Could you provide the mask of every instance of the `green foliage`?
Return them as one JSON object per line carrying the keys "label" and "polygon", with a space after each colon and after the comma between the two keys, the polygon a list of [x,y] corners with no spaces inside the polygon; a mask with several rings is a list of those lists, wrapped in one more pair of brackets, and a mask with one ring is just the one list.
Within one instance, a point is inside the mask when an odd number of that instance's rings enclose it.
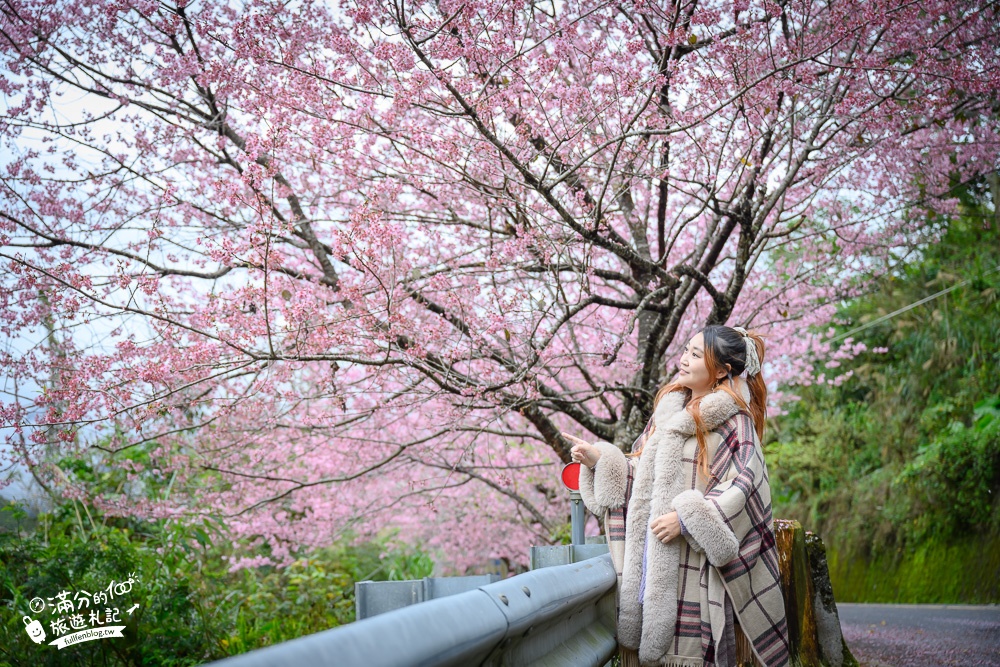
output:
{"label": "green foliage", "polygon": [[996,527],[997,516],[993,509],[993,491],[1000,487],[1000,409],[1000,399],[982,402],[976,410],[974,424],[970,427],[959,421],[952,422],[937,438],[921,449],[916,457],[893,481],[893,486],[910,504],[907,514],[915,518],[911,530],[918,539],[930,536],[948,539],[972,532],[983,532]]}
{"label": "green foliage", "polygon": [[286,568],[265,568],[243,571],[232,584],[227,594],[238,599],[231,612],[235,630],[221,641],[228,654],[236,654],[289,639],[345,624],[355,620],[354,585],[356,581],[417,579],[432,575],[433,563],[427,555],[415,550],[396,549],[384,554],[385,542],[370,542],[356,547],[332,547],[320,550]]}
{"label": "green foliage", "polygon": [[[795,389],[802,399],[774,423],[767,451],[776,517],[797,519],[822,535],[835,555],[831,571],[839,599],[927,602],[984,601],[982,588],[964,586],[972,567],[983,574],[984,563],[960,556],[955,544],[980,554],[982,545],[996,543],[1000,534],[1000,369],[1000,235],[993,212],[966,195],[963,215],[944,224],[941,239],[886,278],[877,291],[844,304],[832,326],[845,332],[966,281],[957,288],[873,326],[853,337],[869,349],[838,368],[816,368],[828,378],[847,373],[845,381]],[[943,568],[927,586],[898,580],[899,573],[913,575],[929,564]],[[1000,562],[984,575],[1000,577]],[[877,582],[896,582],[883,590]]]}
{"label": "green foliage", "polygon": [[[157,547],[162,547],[164,534],[141,535],[127,527],[94,523],[81,530],[74,513],[61,506],[54,514],[41,516],[35,533],[0,533],[0,603],[5,607],[0,628],[0,662],[11,665],[188,664],[209,659],[213,654],[211,636],[202,632],[207,628],[190,579],[183,570],[184,558],[168,553],[157,553]],[[124,639],[96,640],[61,649],[33,644],[25,632],[21,617],[27,615],[42,622],[49,642],[55,638],[49,623],[69,614],[53,614],[51,603],[41,614],[30,611],[29,602],[33,597],[49,598],[69,590],[71,600],[79,590],[93,593],[128,578],[133,572],[139,580],[129,593],[100,607],[117,609],[125,627]],[[131,616],[125,611],[136,603],[141,606]]]}
{"label": "green foliage", "polygon": [[568,545],[572,543],[572,522],[564,522],[555,525],[550,536],[550,543],[554,545]]}
{"label": "green foliage", "polygon": [[885,550],[875,557],[862,558],[848,550],[841,552],[828,549],[828,563],[837,601],[860,601],[876,603],[949,603],[990,604],[1000,599],[1000,578],[990,574],[1000,572],[1000,536],[973,533],[946,541],[930,539],[918,545],[911,551],[899,553]]}
{"label": "green foliage", "polygon": [[[5,530],[0,531],[0,666],[91,665],[195,665],[331,628],[354,621],[354,582],[362,580],[415,579],[430,575],[434,563],[420,550],[395,545],[391,535],[355,546],[349,538],[280,569],[271,566],[229,571],[233,546],[224,526],[206,521],[199,525],[117,518],[103,515],[93,506],[79,501],[65,501],[49,513],[31,519],[22,507],[13,504],[3,509]],[[27,635],[22,616],[42,621],[48,643],[56,637],[49,624],[58,618],[48,607],[40,613],[30,611],[30,599],[54,597],[63,591],[91,593],[128,578],[133,572],[138,581],[129,593],[104,606],[118,609],[124,638],[102,638],[59,649],[47,644],[35,645]],[[93,477],[112,491],[122,489],[122,480],[90,463],[75,461],[71,467],[73,475]],[[145,482],[144,492],[158,493],[162,486]],[[131,616],[126,610],[138,604]]]}

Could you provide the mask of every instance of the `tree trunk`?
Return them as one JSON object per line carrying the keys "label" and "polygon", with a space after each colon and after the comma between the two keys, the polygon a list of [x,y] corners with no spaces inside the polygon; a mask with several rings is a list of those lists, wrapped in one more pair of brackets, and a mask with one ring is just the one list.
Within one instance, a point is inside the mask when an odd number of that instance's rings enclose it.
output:
{"label": "tree trunk", "polygon": [[784,597],[790,644],[792,664],[807,667],[858,667],[858,663],[851,653],[843,637],[827,564],[825,547],[820,537],[803,529],[799,521],[776,519],[774,523],[778,552],[782,591]]}

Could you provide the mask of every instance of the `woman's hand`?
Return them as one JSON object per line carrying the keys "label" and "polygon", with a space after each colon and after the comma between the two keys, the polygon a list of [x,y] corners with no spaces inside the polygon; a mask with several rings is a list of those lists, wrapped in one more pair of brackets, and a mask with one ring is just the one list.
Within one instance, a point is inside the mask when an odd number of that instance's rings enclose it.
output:
{"label": "woman's hand", "polygon": [[680,522],[677,511],[673,511],[656,518],[650,525],[650,529],[655,537],[664,543],[668,543],[673,539],[681,535]]}
{"label": "woman's hand", "polygon": [[563,437],[574,445],[571,449],[571,457],[574,462],[578,462],[592,469],[597,463],[601,456],[600,450],[595,446],[583,440],[571,435],[564,433],[560,433]]}

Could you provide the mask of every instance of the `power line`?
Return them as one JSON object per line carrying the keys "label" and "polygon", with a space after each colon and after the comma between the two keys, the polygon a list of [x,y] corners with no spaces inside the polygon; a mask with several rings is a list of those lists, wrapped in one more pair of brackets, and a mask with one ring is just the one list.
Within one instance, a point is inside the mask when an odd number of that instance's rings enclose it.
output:
{"label": "power line", "polygon": [[[974,279],[969,278],[929,296],[923,298],[915,302],[849,331],[830,339],[830,343],[836,342],[872,327],[878,324],[926,303],[967,284]],[[1000,270],[1000,265],[982,274],[987,275]]]}

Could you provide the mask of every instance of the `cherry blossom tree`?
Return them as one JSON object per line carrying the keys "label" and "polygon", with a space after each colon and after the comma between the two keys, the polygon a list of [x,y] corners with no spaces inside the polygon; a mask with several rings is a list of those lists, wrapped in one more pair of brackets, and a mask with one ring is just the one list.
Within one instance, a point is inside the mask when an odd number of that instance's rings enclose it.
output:
{"label": "cherry blossom tree", "polygon": [[10,457],[63,495],[86,496],[88,485],[57,467],[58,458],[101,453],[103,465],[125,469],[134,482],[99,500],[112,512],[183,519],[219,515],[248,546],[264,545],[272,562],[342,536],[396,526],[463,567],[494,555],[524,562],[528,544],[548,542],[568,514],[556,464],[569,458],[563,431],[627,446],[638,436],[686,338],[704,323],[746,324],[769,334],[768,377],[787,386],[815,381],[813,363],[862,348],[833,349],[822,331],[838,303],[934,234],[933,216],[950,211],[953,185],[997,169],[998,18],[996,6],[985,2],[846,0],[627,2],[396,1],[96,2],[2,1],[1,225],[4,395],[0,413]]}

